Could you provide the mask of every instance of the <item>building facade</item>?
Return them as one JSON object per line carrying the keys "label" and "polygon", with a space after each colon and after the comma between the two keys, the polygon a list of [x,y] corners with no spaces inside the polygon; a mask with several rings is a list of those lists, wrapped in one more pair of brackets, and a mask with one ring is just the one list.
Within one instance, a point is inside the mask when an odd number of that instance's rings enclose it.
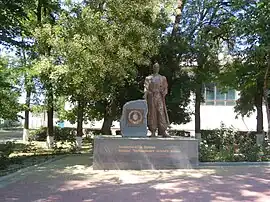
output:
{"label": "building facade", "polygon": [[[227,93],[223,93],[216,85],[212,84],[208,84],[203,87],[203,91],[204,103],[201,104],[200,114],[201,116],[201,129],[215,129],[220,127],[222,123],[227,127],[233,127],[238,130],[243,131],[256,131],[257,123],[256,111],[252,113],[250,117],[236,117],[237,115],[234,110],[235,104],[236,106],[236,101],[239,97],[239,92],[230,89]],[[178,129],[185,130],[194,131],[195,127],[195,116],[192,116],[192,120],[189,123],[177,126],[174,127]],[[264,119],[264,126],[267,127],[267,117],[265,111],[265,107],[263,107]],[[193,111],[195,112],[194,101],[190,106]]]}
{"label": "building facade", "polygon": [[[241,117],[236,118],[236,114],[234,110],[235,105],[236,101],[239,97],[239,92],[234,90],[230,90],[224,94],[215,84],[208,84],[203,87],[203,92],[204,101],[201,105],[201,128],[206,130],[211,129],[215,129],[220,127],[221,123],[225,124],[225,126],[229,127],[231,126],[238,130],[245,131],[256,131],[256,111],[249,117]],[[46,113],[38,114],[30,114],[30,128],[38,128],[42,126],[46,126],[47,122]],[[195,116],[193,115],[190,123],[180,125],[176,125],[172,124],[172,129],[180,130],[184,130],[192,132],[196,131],[195,130]],[[84,128],[90,128],[101,129],[103,121],[95,121],[84,124]],[[192,102],[191,102],[189,107],[193,112],[195,111],[194,96],[191,97]],[[117,131],[120,127],[120,125],[117,121],[113,123],[112,129]],[[75,127],[77,126],[66,121],[64,123],[64,127]],[[264,106],[263,110],[264,114],[264,125],[266,129],[267,123],[267,119]],[[65,109],[67,110],[73,107],[70,103],[66,103]],[[57,125],[58,120],[56,116],[54,119],[54,124]]]}

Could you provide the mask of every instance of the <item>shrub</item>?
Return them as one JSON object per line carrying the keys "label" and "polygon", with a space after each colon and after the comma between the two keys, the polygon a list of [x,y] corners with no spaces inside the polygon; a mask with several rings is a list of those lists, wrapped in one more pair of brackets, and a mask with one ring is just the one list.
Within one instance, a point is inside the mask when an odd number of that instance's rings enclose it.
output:
{"label": "shrub", "polygon": [[199,157],[200,161],[203,162],[214,162],[216,160],[217,150],[215,146],[216,145],[210,145],[210,146],[208,145],[206,140],[204,140],[200,142]]}
{"label": "shrub", "polygon": [[181,130],[169,130],[168,132],[170,136],[174,136],[189,137],[190,136],[190,132],[185,131]]}
{"label": "shrub", "polygon": [[6,168],[8,163],[9,163],[9,156],[15,149],[15,144],[16,143],[12,142],[9,141],[4,144],[0,144],[0,169],[2,169]]}
{"label": "shrub", "polygon": [[41,127],[41,128],[31,131],[30,130],[29,139],[31,141],[46,141],[47,133],[47,127]]}
{"label": "shrub", "polygon": [[7,142],[4,144],[0,144],[0,156],[3,157],[9,157],[9,156],[15,149],[15,143],[13,142],[7,141],[9,142]]}
{"label": "shrub", "polygon": [[[54,137],[56,141],[68,141],[72,142],[75,141],[75,133],[76,129],[72,128],[64,128],[54,127]],[[41,141],[46,141],[47,135],[47,127],[42,127],[38,129],[30,132],[30,140]]]}
{"label": "shrub", "polygon": [[224,124],[222,124],[220,129],[210,130],[201,130],[202,137],[202,141],[200,144],[200,155],[199,157],[201,162],[210,161],[254,161],[267,161],[270,151],[266,144],[260,147],[256,145],[256,132],[252,132],[236,131],[233,127],[226,128]]}
{"label": "shrub", "polygon": [[55,136],[55,140],[58,141],[64,141],[75,142],[76,130],[77,129],[71,128],[60,128],[56,127],[54,131]]}

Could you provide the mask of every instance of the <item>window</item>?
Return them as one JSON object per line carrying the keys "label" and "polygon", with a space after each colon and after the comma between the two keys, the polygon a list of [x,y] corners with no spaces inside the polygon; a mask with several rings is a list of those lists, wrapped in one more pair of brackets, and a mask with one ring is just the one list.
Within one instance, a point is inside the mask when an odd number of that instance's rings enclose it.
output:
{"label": "window", "polygon": [[215,95],[215,86],[213,84],[210,84],[206,85],[204,90],[205,92],[205,96],[204,96],[206,102],[207,99],[207,102],[204,103],[207,105],[214,105]]}
{"label": "window", "polygon": [[204,105],[208,105],[225,106],[234,106],[236,102],[236,91],[234,90],[228,90],[228,92],[224,93],[224,92],[217,88],[215,84],[205,84],[203,88],[203,94],[205,102]]}

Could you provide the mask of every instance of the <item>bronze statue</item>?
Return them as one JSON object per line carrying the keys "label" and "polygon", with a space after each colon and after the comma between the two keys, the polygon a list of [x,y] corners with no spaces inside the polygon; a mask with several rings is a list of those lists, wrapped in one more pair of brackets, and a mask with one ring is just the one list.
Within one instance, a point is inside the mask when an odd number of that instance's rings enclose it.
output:
{"label": "bronze statue", "polygon": [[146,99],[148,107],[148,117],[147,115],[148,128],[151,132],[151,137],[155,136],[155,133],[158,128],[158,135],[160,135],[164,137],[169,137],[169,136],[166,132],[166,128],[170,125],[165,102],[165,97],[167,93],[168,89],[168,85],[166,77],[159,74],[159,68],[160,68],[158,63],[153,64],[153,74],[149,76],[146,77],[144,87],[144,98]]}

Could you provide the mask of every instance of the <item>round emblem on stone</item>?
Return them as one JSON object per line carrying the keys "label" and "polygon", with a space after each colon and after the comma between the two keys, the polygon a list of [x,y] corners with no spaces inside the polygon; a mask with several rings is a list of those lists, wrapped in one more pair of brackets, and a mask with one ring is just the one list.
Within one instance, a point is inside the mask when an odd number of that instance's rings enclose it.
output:
{"label": "round emblem on stone", "polygon": [[129,112],[128,117],[128,121],[133,124],[136,125],[141,123],[143,119],[143,116],[141,112],[137,110],[133,110]]}

